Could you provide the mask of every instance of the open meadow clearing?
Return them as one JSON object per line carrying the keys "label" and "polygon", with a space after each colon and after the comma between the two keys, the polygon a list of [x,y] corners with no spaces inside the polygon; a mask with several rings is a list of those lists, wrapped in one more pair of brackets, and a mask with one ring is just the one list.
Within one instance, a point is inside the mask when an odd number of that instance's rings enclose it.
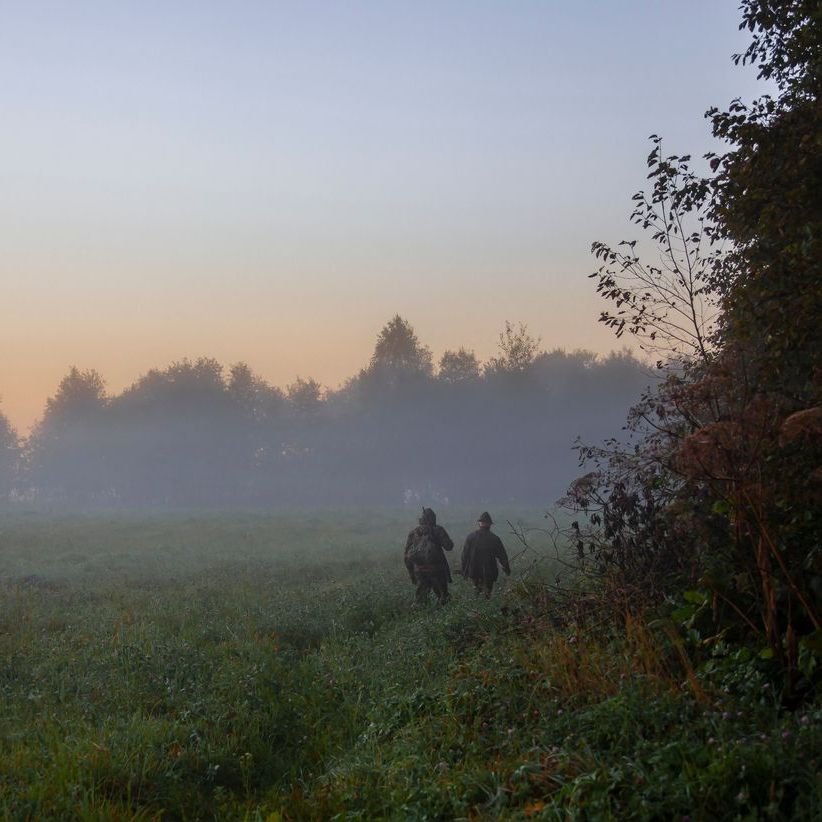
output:
{"label": "open meadow clearing", "polygon": [[[629,812],[639,817],[813,816],[818,807],[818,714],[779,714],[755,670],[719,660],[696,689],[686,687],[687,673],[646,629],[637,627],[626,643],[541,621],[534,586],[518,581],[539,549],[513,559],[513,573],[488,602],[477,598],[457,576],[448,607],[412,608],[413,591],[402,563],[402,545],[417,511],[331,512],[86,516],[6,515],[0,527],[0,819],[75,818],[88,819],[519,818],[614,817]],[[457,567],[462,539],[472,526],[470,513],[442,511],[440,519],[457,543],[451,565]],[[500,511],[498,530],[514,558],[519,552]],[[540,525],[539,512],[514,512],[510,518]],[[559,569],[547,561],[540,568],[548,575]]]}

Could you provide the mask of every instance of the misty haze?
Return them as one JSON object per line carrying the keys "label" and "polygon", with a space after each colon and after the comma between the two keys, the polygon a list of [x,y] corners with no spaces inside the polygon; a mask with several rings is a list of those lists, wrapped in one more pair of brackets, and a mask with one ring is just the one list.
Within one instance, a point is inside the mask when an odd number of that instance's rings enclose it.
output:
{"label": "misty haze", "polygon": [[499,353],[483,364],[465,348],[443,352],[435,369],[431,353],[405,319],[395,315],[379,333],[371,361],[338,390],[326,391],[314,379],[299,379],[282,389],[267,384],[242,363],[226,369],[213,359],[184,360],[147,373],[118,395],[109,396],[100,373],[72,368],[59,385],[30,436],[19,442],[5,420],[0,488],[13,503],[79,508],[214,507],[362,506],[485,505],[495,502],[551,506],[565,489],[579,462],[572,446],[578,437],[594,443],[620,430],[631,402],[655,378],[651,370],[627,352],[600,357],[589,351],[544,351],[525,326],[507,324],[499,337]]}
{"label": "misty haze", "polygon": [[111,3],[8,0],[0,5],[0,718],[0,821],[592,820],[818,820],[822,809],[822,22],[821,0],[517,1]]}

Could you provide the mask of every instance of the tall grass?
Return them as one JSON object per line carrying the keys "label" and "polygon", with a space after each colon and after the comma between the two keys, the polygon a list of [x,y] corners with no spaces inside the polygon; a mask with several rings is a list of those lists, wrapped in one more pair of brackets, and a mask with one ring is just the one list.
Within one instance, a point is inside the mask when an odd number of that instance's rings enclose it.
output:
{"label": "tall grass", "polygon": [[[17,517],[0,528],[0,819],[391,818],[633,816],[649,818],[810,815],[818,800],[818,711],[782,714],[750,660],[716,660],[710,677],[692,669],[670,639],[637,620],[625,634],[550,628],[515,584],[504,587],[488,602],[457,581],[449,607],[415,608],[400,554],[409,517],[401,513],[306,512],[288,515],[178,515],[170,517]],[[457,538],[471,526],[468,516],[444,522]],[[532,561],[528,555],[515,562],[515,575]]]}

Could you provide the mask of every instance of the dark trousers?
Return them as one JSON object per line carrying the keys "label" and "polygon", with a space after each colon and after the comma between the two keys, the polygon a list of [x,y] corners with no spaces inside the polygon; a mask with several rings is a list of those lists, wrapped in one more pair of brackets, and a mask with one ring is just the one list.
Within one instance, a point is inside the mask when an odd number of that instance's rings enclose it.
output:
{"label": "dark trousers", "polygon": [[433,591],[439,604],[445,604],[449,598],[447,578],[441,573],[431,573],[416,571],[416,587],[415,598],[417,603],[425,603],[428,599],[429,592]]}

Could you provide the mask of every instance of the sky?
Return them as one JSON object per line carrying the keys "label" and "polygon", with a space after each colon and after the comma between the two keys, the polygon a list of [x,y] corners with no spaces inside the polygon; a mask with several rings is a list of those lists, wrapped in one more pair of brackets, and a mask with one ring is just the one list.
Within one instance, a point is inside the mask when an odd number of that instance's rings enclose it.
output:
{"label": "sky", "polygon": [[649,134],[663,134],[667,151],[699,155],[713,147],[704,110],[762,92],[753,71],[733,66],[730,55],[745,48],[736,0],[507,0],[232,2],[39,2],[0,0],[0,409],[25,434],[71,365],[99,370],[116,393],[147,371],[185,357],[211,356],[228,365],[243,360],[272,384],[287,385],[299,374],[334,388],[368,362],[379,329],[397,312],[407,318],[436,356],[462,345],[491,356],[506,320],[525,323],[547,348],[610,350],[622,344],[595,321],[602,306],[587,275],[595,269],[590,243],[636,237],[627,220],[631,195],[644,185]]}

